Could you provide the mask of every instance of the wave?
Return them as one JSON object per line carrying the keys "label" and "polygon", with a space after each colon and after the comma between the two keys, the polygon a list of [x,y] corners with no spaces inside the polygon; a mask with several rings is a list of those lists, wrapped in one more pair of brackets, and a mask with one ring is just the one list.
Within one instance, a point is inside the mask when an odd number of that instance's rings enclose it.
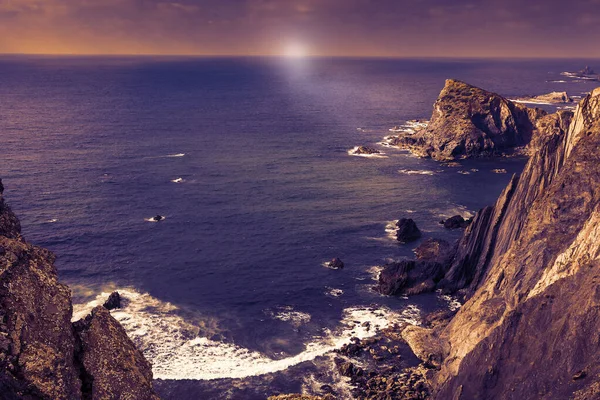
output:
{"label": "wave", "polygon": [[176,183],[180,183],[184,182],[184,179],[180,177],[176,178],[172,180],[171,181],[171,182]]}
{"label": "wave", "polygon": [[365,154],[361,154],[357,153],[359,146],[356,146],[352,149],[347,151],[348,155],[353,156],[369,158],[389,158],[383,153]]}
{"label": "wave", "polygon": [[408,175],[433,175],[437,172],[429,170],[415,170],[401,169],[403,170],[398,170],[398,173]]}
{"label": "wave", "polygon": [[264,310],[265,314],[271,318],[285,322],[290,322],[293,326],[298,327],[304,324],[309,323],[312,318],[310,314],[294,310],[292,306],[281,306],[274,310]]}
{"label": "wave", "polygon": [[152,222],[154,223],[164,221],[166,218],[166,216],[162,216],[162,219],[161,219],[157,221],[155,218],[156,217],[145,218],[144,220],[148,222]]}
{"label": "wave", "polygon": [[[208,380],[228,378],[244,378],[282,371],[300,363],[311,361],[351,342],[351,338],[355,337],[361,339],[372,337],[381,330],[399,323],[419,325],[420,321],[420,310],[414,305],[409,306],[400,313],[395,313],[384,307],[353,307],[345,309],[339,328],[332,330],[324,329],[322,334],[306,345],[305,350],[296,355],[278,360],[270,358],[259,352],[253,351],[231,343],[222,342],[198,336],[199,328],[187,321],[176,313],[177,307],[169,303],[161,301],[147,294],[143,294],[131,289],[118,289],[124,300],[124,308],[114,310],[110,313],[119,321],[133,341],[153,365],[153,371],[155,379],[184,380]],[[90,303],[74,305],[74,320],[85,316],[94,307],[104,302],[110,293],[101,293]]]}
{"label": "wave", "polygon": [[176,153],[178,154],[174,154],[166,155],[165,157],[169,158],[184,157],[185,155],[185,153]]}
{"label": "wave", "polygon": [[344,291],[341,289],[326,287],[326,292],[324,293],[328,296],[335,297],[339,297],[344,294]]}

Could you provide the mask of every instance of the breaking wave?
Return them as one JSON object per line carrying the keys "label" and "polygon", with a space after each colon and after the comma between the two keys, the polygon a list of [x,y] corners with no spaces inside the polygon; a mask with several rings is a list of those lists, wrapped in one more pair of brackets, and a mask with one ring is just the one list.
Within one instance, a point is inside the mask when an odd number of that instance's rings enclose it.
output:
{"label": "breaking wave", "polygon": [[[184,380],[207,380],[227,378],[244,378],[282,371],[290,367],[304,362],[311,361],[351,342],[352,336],[361,339],[373,336],[381,330],[398,323],[419,324],[420,312],[416,306],[412,305],[400,313],[395,313],[384,307],[354,307],[345,309],[339,327],[334,330],[324,329],[322,334],[306,345],[305,350],[296,355],[281,359],[273,359],[259,352],[250,350],[232,343],[226,343],[199,336],[200,329],[176,313],[178,309],[175,305],[161,301],[147,294],[140,293],[132,289],[118,289],[124,301],[124,307],[111,312],[112,316],[120,322],[130,337],[153,365],[153,371],[155,379]],[[101,293],[91,302],[74,306],[74,320],[84,317],[97,305],[103,304],[110,293]],[[274,314],[286,318],[283,314]]]}

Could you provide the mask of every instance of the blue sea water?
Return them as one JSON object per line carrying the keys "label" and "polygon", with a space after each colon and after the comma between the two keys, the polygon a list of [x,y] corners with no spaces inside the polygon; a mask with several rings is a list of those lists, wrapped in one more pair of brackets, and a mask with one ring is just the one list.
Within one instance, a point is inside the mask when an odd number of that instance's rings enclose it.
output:
{"label": "blue sea water", "polygon": [[[445,305],[436,295],[407,299],[382,297],[372,291],[373,268],[389,260],[412,256],[413,245],[400,245],[386,234],[386,225],[402,217],[412,217],[427,236],[456,240],[461,233],[445,231],[437,221],[459,213],[466,215],[493,203],[510,178],[524,167],[524,159],[474,160],[453,168],[378,145],[391,127],[413,119],[427,119],[445,78],[457,78],[511,98],[565,90],[578,97],[599,84],[563,77],[560,73],[600,63],[592,60],[435,60],[105,57],[44,57],[4,56],[0,58],[0,130],[3,160],[0,169],[8,200],[20,218],[27,240],[55,251],[60,279],[72,287],[75,301],[83,311],[100,294],[117,288],[129,294],[129,305],[116,315],[152,361],[165,398],[250,398],[248,393],[207,394],[207,379],[241,378],[286,370],[287,366],[313,362],[310,350],[345,336],[339,329],[348,318],[377,318],[378,312],[400,313],[412,305],[422,310]],[[347,151],[361,144],[379,148],[386,157],[368,158],[350,156]],[[342,271],[323,268],[323,262],[339,256],[347,266]],[[299,389],[303,381],[299,376],[276,390]],[[167,218],[159,223],[147,221],[159,213]],[[495,174],[493,169],[506,169],[507,174]]]}

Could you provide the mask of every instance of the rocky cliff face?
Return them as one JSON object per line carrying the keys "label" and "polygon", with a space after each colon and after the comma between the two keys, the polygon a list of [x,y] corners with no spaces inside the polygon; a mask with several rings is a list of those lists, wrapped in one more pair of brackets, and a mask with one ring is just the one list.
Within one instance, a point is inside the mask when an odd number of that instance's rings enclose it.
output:
{"label": "rocky cliff face", "polygon": [[[439,371],[432,380],[437,399],[529,399],[598,398],[600,394],[600,290],[600,87],[582,101],[574,113],[563,112],[547,116],[538,121],[538,131],[531,145],[532,155],[523,173],[514,177],[496,204],[479,212],[461,240],[458,251],[445,277],[447,284],[465,288],[469,299],[446,327],[426,332],[428,354],[434,353],[444,360]],[[407,332],[406,339],[412,341],[411,332]]]}
{"label": "rocky cliff face", "polygon": [[0,391],[3,399],[114,399],[119,398],[142,399],[158,399],[152,388],[150,366],[126,335],[124,331],[106,310],[97,309],[84,321],[71,324],[72,308],[70,289],[58,281],[52,253],[45,249],[28,244],[22,237],[19,222],[5,202],[3,196],[3,187],[0,181]]}
{"label": "rocky cliff face", "polygon": [[407,134],[396,137],[389,143],[408,149],[415,154],[424,157],[429,157],[443,161],[482,156],[501,155],[512,152],[515,148],[527,145],[531,139],[535,122],[546,113],[538,109],[530,109],[520,104],[514,103],[498,95],[456,80],[447,80],[434,106],[434,110],[429,125],[411,135]]}

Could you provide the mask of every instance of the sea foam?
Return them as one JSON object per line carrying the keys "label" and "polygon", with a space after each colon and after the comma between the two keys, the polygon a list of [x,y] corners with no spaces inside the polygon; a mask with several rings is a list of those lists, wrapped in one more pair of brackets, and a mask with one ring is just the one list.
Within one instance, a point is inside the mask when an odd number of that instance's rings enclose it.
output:
{"label": "sea foam", "polygon": [[[198,336],[199,329],[176,313],[179,308],[169,303],[163,302],[147,294],[140,293],[132,289],[117,289],[124,300],[124,307],[111,312],[114,318],[118,320],[125,329],[130,337],[153,365],[153,372],[156,379],[189,380],[207,380],[227,378],[244,378],[282,371],[300,363],[311,361],[351,342],[352,336],[361,339],[373,336],[379,331],[398,323],[419,324],[420,312],[416,306],[410,306],[400,313],[395,313],[384,307],[353,307],[345,309],[339,327],[334,330],[323,329],[322,334],[306,345],[305,350],[296,355],[281,359],[273,359],[259,352],[244,348],[233,343],[226,343]],[[74,321],[88,314],[92,308],[103,303],[110,293],[102,293],[89,303],[74,306]]]}

